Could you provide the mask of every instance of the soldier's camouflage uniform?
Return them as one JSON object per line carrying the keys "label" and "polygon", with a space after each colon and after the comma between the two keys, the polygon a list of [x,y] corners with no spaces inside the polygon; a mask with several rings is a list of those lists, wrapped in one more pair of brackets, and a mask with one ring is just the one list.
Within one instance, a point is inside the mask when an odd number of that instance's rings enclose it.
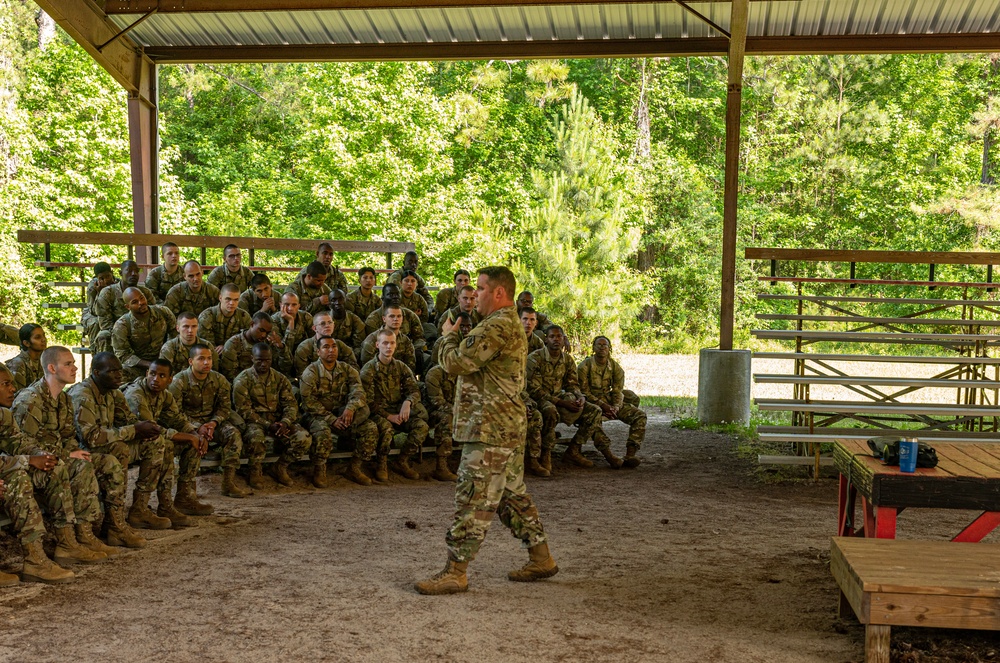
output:
{"label": "soldier's camouflage uniform", "polygon": [[[417,287],[414,293],[418,295],[425,301],[425,309],[430,309],[433,305],[433,300],[423,278],[417,274]],[[393,283],[401,286],[404,270],[397,270],[388,276],[385,282],[386,284]]]}
{"label": "soldier's camouflage uniform", "polygon": [[43,369],[41,365],[40,359],[32,359],[27,350],[22,350],[18,355],[6,361],[6,366],[12,375],[16,390],[20,391],[43,377]]}
{"label": "soldier's camouflage uniform", "polygon": [[429,426],[434,429],[434,442],[436,446],[436,456],[449,458],[453,449],[453,440],[452,435],[455,392],[457,376],[445,372],[439,364],[431,368],[425,376],[424,391],[426,398],[426,406],[429,413]]}
{"label": "soldier's camouflage uniform", "polygon": [[[396,430],[407,433],[407,439],[401,449],[401,454],[405,456],[419,451],[429,432],[427,411],[420,401],[420,390],[411,370],[401,361],[394,359],[387,365],[382,363],[377,357],[363,365],[360,375],[365,392],[365,397],[371,412],[370,418],[379,429],[379,447],[386,448],[390,447]],[[410,414],[408,420],[397,427],[388,420],[387,416],[399,413],[404,401],[410,401]]]}
{"label": "soldier's camouflage uniform", "polygon": [[189,285],[185,280],[171,287],[163,304],[177,316],[184,312],[189,312],[198,317],[203,311],[218,303],[220,293],[218,288],[210,283],[204,281],[198,293],[192,292]]}
{"label": "soldier's camouflage uniform", "polygon": [[539,333],[544,334],[545,329],[552,324],[551,320],[544,314],[540,312],[536,311],[536,316],[537,324],[535,333]]}
{"label": "soldier's camouflage uniform", "polygon": [[296,314],[295,328],[290,328],[280,312],[273,314],[271,318],[273,329],[281,338],[283,343],[283,348],[275,352],[273,357],[274,367],[288,377],[293,378],[295,369],[294,362],[295,352],[299,344],[307,338],[313,335],[311,314],[300,310]]}
{"label": "soldier's camouflage uniform", "polygon": [[525,382],[526,340],[514,306],[500,308],[488,316],[463,340],[457,330],[446,335],[440,357],[442,369],[458,375],[453,434],[455,441],[464,445],[458,473],[455,519],[446,536],[449,555],[455,562],[469,562],[474,559],[486,535],[495,513],[525,547],[533,547],[547,540],[536,508],[524,484],[524,447],[526,431],[525,406],[520,396]]}
{"label": "soldier's camouflage uniform", "polygon": [[220,358],[215,349],[215,345],[208,340],[201,336],[197,337],[196,341],[189,346],[184,344],[178,335],[168,341],[160,348],[159,357],[169,362],[172,367],[172,373],[175,375],[189,367],[190,347],[196,344],[202,344],[206,346],[211,350],[213,370],[219,370],[220,364]]}
{"label": "soldier's camouflage uniform", "polygon": [[28,457],[23,455],[19,456],[11,456],[0,454],[0,478],[4,483],[3,509],[11,520],[14,533],[23,543],[29,543],[40,539],[46,532],[41,512],[35,498],[32,482],[28,475]]}
{"label": "soldier's camouflage uniform", "polygon": [[269,436],[268,427],[277,422],[283,422],[290,430],[288,437],[277,440],[283,448],[279,459],[285,463],[295,462],[311,448],[312,440],[309,434],[298,422],[298,407],[289,379],[272,368],[266,376],[259,376],[252,366],[240,373],[233,382],[233,401],[236,412],[244,422],[242,429],[244,448],[251,463],[262,461],[266,454],[266,441]]}
{"label": "soldier's camouflage uniform", "polygon": [[[426,340],[423,333],[423,327],[418,317],[408,308],[402,307],[403,319],[400,332],[408,336],[413,344],[415,351],[422,351],[426,346]],[[367,334],[377,331],[384,326],[383,315],[383,309],[380,307],[371,313],[365,321],[365,325]]]}
{"label": "soldier's camouflage uniform", "polygon": [[[396,336],[397,345],[393,357],[407,365],[414,374],[417,372],[416,354],[411,341],[408,337],[401,333]],[[378,331],[368,335],[362,344],[361,357],[361,366],[364,366],[378,355],[377,341]]]}
{"label": "soldier's camouflage uniform", "polygon": [[[318,355],[317,338],[313,336],[301,342],[296,350],[294,360],[294,372],[296,376],[300,377],[308,365],[318,360]],[[338,360],[348,364],[356,370],[361,369],[355,357],[353,350],[342,341],[337,340],[338,354]]]}
{"label": "soldier's camouflage uniform", "polygon": [[236,273],[230,272],[227,265],[220,265],[212,270],[212,271],[204,280],[219,289],[229,283],[235,284],[241,293],[250,287],[250,282],[253,277],[253,272],[247,267],[242,265]]}
{"label": "soldier's camouflage uniform", "polygon": [[[332,264],[327,267],[327,278],[324,284],[333,289],[339,289],[347,293],[348,284],[346,278],[340,270],[338,266]],[[307,271],[307,267],[303,267],[294,280],[303,283]]]}
{"label": "soldier's camouflage uniform", "polygon": [[333,317],[334,327],[333,337],[342,341],[350,347],[351,347],[357,359],[360,359],[361,349],[363,343],[367,335],[366,329],[363,320],[353,313],[345,310],[345,317],[342,321]]}
{"label": "soldier's camouflage uniform", "polygon": [[[265,301],[260,299],[253,290],[247,288],[240,296],[238,307],[243,310],[247,311],[251,317],[261,310]],[[278,299],[279,297],[275,296],[272,290],[272,299]],[[279,302],[275,301],[275,306],[279,307]]]}
{"label": "soldier's camouflage uniform", "polygon": [[98,283],[97,277],[93,277],[88,284],[86,292],[86,303],[81,315],[81,324],[84,328],[84,335],[92,344],[100,332],[100,322],[93,310],[95,302],[101,291],[97,289]]}
{"label": "soldier's camouflage uniform", "polygon": [[35,441],[39,448],[58,457],[66,466],[73,497],[73,510],[79,522],[97,522],[100,518],[99,490],[103,493],[105,504],[111,509],[124,507],[127,484],[127,476],[120,463],[114,456],[92,451],[90,461],[70,457],[70,453],[80,449],[76,433],[73,404],[69,395],[63,390],[56,399],[52,397],[45,379],[36,382],[20,392],[15,399],[12,410],[14,417],[24,434]]}
{"label": "soldier's camouflage uniform", "polygon": [[540,350],[545,348],[545,344],[543,339],[540,335],[536,333],[532,333],[527,339],[528,343],[528,351],[529,355],[536,350]]}
{"label": "soldier's camouflage uniform", "polygon": [[200,459],[196,450],[191,444],[174,442],[172,438],[178,433],[186,433],[197,434],[198,429],[182,412],[173,394],[167,388],[157,395],[150,391],[145,377],[140,377],[126,386],[124,394],[129,407],[135,416],[141,420],[154,421],[164,429],[157,441],[161,446],[163,454],[159,475],[156,481],[156,490],[172,494],[175,481],[175,470],[174,461],[175,455],[179,460],[181,476],[193,477],[197,475],[200,465]]}
{"label": "soldier's camouflage uniform", "polygon": [[331,288],[325,283],[320,287],[306,286],[303,280],[296,280],[287,286],[284,292],[296,294],[299,298],[300,310],[312,314],[318,313],[319,311],[328,310],[330,304],[323,304],[320,298],[331,293]]}
{"label": "soldier's camouflage uniform", "polygon": [[238,307],[231,316],[227,317],[222,313],[220,304],[216,304],[204,310],[198,315],[199,331],[199,336],[209,341],[211,347],[224,345],[229,338],[248,329],[252,323],[251,315]]}
{"label": "soldier's camouflage uniform", "polygon": [[[603,404],[619,408],[617,419],[629,425],[627,444],[640,448],[645,435],[647,417],[645,412],[638,408],[640,398],[630,390],[624,390],[624,371],[611,356],[604,367],[599,366],[592,355],[583,360],[578,367],[578,376],[580,387],[588,402],[597,405]],[[594,434],[606,437],[602,429],[595,429]],[[595,446],[599,443],[595,437]]]}
{"label": "soldier's camouflage uniform", "polygon": [[455,287],[446,287],[439,290],[436,297],[434,310],[437,312],[438,323],[443,313],[459,304],[458,298],[458,294]]}
{"label": "soldier's camouflage uniform", "polygon": [[0,324],[0,343],[20,347],[19,328],[13,326],[8,324]]}
{"label": "soldier's camouflage uniform", "polygon": [[[125,288],[120,281],[107,286],[101,291],[92,307],[92,314],[97,316],[100,330],[96,337],[90,337],[92,354],[112,350],[112,342],[111,335],[115,322],[128,312],[122,297]],[[156,304],[158,300],[153,292],[145,286],[136,286],[145,297],[149,305]]]}
{"label": "soldier's camouflage uniform", "polygon": [[[382,303],[378,292],[373,289],[370,295],[366,297],[362,294],[359,287],[347,295],[345,308],[356,315],[364,322],[372,312],[381,308]],[[381,317],[378,324],[381,325]]]}
{"label": "soldier's camouflage uniform", "polygon": [[129,381],[145,374],[146,368],[140,365],[140,361],[151,361],[158,358],[162,347],[176,330],[176,319],[170,310],[162,306],[150,305],[146,318],[139,318],[129,311],[115,322],[111,339],[114,353],[121,363],[125,380]]}
{"label": "soldier's camouflage uniform", "polygon": [[414,312],[422,323],[427,323],[429,319],[428,306],[427,302],[422,298],[418,292],[414,291],[411,295],[407,296],[405,293],[401,292],[400,300],[400,304],[404,307]]}
{"label": "soldier's camouflage uniform", "polygon": [[179,264],[175,269],[173,274],[168,274],[165,269],[164,265],[159,265],[150,270],[145,280],[144,285],[152,291],[159,302],[164,302],[171,287],[184,280],[184,273],[182,265]]}
{"label": "soldier's camouflage uniform", "polygon": [[[576,424],[579,428],[570,443],[583,445],[601,425],[601,410],[595,405],[586,401],[581,412],[573,412],[555,404],[555,400],[574,400],[585,397],[579,387],[576,364],[571,355],[564,351],[554,359],[546,347],[527,356],[527,392],[536,403],[543,419],[542,440],[542,450],[552,450],[556,439],[556,427],[559,422],[570,425]],[[595,446],[599,449],[604,449],[607,438],[599,433],[595,440]]]}
{"label": "soldier's camouflage uniform", "polygon": [[[443,325],[445,320],[450,320],[453,322],[458,318],[454,317],[461,311],[461,307],[457,305],[447,310],[439,317],[437,327],[439,333],[443,333]],[[481,317],[476,308],[474,308],[468,312],[473,327],[481,322]]]}
{"label": "soldier's camouflage uniform", "polygon": [[527,424],[526,441],[526,452],[528,456],[537,459],[541,458],[542,444],[542,436],[543,418],[537,406],[537,403],[530,397],[525,388],[521,395],[525,403]]}
{"label": "soldier's camouflage uniform", "polygon": [[[189,368],[174,376],[168,388],[184,414],[196,428],[213,421],[217,423],[210,445],[220,447],[222,467],[239,468],[242,449],[242,437],[232,417],[230,384],[223,375],[213,370],[200,382]],[[198,467],[196,465],[193,472],[182,467],[178,482],[191,482],[195,480]]]}
{"label": "soldier's camouflage uniform", "polygon": [[163,457],[162,443],[159,439],[143,440],[137,438],[135,427],[138,420],[129,407],[122,392],[116,388],[102,394],[91,376],[68,389],[74,409],[77,437],[83,447],[94,453],[112,455],[126,473],[130,462],[149,463],[151,474],[142,483],[136,482],[136,490],[150,492],[155,490]]}
{"label": "soldier's camouflage uniform", "polygon": [[[305,367],[299,381],[304,423],[308,428],[314,442],[309,454],[314,463],[326,461],[335,445],[334,438],[354,441],[354,456],[369,461],[377,451],[382,457],[388,453],[389,446],[377,447],[380,440],[378,427],[371,419],[359,371],[339,360],[333,370],[327,370],[320,360]],[[333,427],[335,421],[348,409],[354,412],[352,425],[341,432]]]}

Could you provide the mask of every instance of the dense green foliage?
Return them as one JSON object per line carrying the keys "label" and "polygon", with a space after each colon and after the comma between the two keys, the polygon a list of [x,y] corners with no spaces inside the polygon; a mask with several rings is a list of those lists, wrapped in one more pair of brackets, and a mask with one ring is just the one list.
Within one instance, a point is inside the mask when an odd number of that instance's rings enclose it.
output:
{"label": "dense green foliage", "polygon": [[[545,310],[579,340],[599,331],[649,350],[690,349],[717,342],[726,69],[718,57],[571,61],[258,65],[163,67],[160,74],[161,170],[161,229],[166,232],[356,239],[407,239],[416,242],[431,282],[447,284],[454,269],[498,262],[513,264]],[[739,245],[927,250],[995,249],[999,200],[995,191],[998,65],[986,55],[889,56],[748,58],[745,79]],[[24,286],[48,278],[31,265],[39,250],[15,245],[14,229],[129,230],[131,207],[124,92],[63,33],[40,39],[36,6],[23,0],[0,0],[0,271],[0,308],[14,321],[57,315],[37,307],[58,294]],[[756,309],[757,276],[768,267],[739,260],[737,335],[745,345]],[[99,247],[63,247],[56,259],[92,259],[112,253]],[[270,255],[270,263],[302,262],[303,256]],[[342,265],[359,265],[373,257],[345,254]],[[878,273],[907,274],[905,267]]]}

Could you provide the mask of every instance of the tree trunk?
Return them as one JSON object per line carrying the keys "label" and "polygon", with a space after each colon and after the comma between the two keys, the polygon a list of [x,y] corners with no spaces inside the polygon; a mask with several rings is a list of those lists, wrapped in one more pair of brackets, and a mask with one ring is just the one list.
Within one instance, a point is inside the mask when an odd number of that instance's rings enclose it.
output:
{"label": "tree trunk", "polygon": [[38,32],[37,43],[40,50],[44,51],[49,43],[56,37],[56,22],[44,11],[40,9],[36,15],[36,23],[38,27]]}

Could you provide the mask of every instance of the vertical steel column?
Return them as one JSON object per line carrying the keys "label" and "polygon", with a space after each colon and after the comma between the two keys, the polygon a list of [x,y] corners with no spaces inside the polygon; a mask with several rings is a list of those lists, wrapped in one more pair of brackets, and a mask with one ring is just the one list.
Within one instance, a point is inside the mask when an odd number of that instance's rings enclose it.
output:
{"label": "vertical steel column", "polygon": [[[130,93],[128,99],[128,116],[133,203],[134,232],[138,234],[158,234],[158,123],[157,102],[158,96],[157,65],[143,58],[140,65],[141,91]],[[153,264],[157,258],[157,252],[137,241],[137,261],[141,264]]]}

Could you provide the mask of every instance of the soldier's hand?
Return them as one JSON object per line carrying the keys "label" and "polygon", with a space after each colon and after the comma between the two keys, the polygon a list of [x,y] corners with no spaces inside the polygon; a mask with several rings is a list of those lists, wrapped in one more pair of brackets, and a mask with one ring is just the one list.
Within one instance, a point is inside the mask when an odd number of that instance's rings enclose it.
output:
{"label": "soldier's hand", "polygon": [[326,306],[329,305],[330,298],[328,294],[323,294],[319,299],[322,304]]}
{"label": "soldier's hand", "polygon": [[209,438],[205,436],[199,434],[199,443],[197,448],[198,456],[200,457],[204,456],[207,452],[209,444]]}
{"label": "soldier's hand", "polygon": [[615,416],[614,409],[609,405],[602,403],[600,406],[603,415],[614,420]]}
{"label": "soldier's hand", "polygon": [[206,438],[206,439],[211,440],[214,435],[214,431],[216,427],[216,422],[211,422],[204,424],[198,429],[198,433]]}
{"label": "soldier's hand", "polygon": [[69,454],[71,458],[75,459],[79,459],[90,462],[91,458],[91,454],[83,449],[78,449],[73,451]]}
{"label": "soldier's hand", "polygon": [[200,439],[198,435],[190,433],[182,433],[178,432],[171,439],[172,442],[181,443],[188,443],[196,451],[198,450],[200,443]]}
{"label": "soldier's hand", "polygon": [[216,354],[221,355],[222,354],[224,349],[224,345],[216,345],[215,348]]}
{"label": "soldier's hand", "polygon": [[344,430],[351,426],[353,422],[354,414],[353,410],[345,409],[341,416],[335,421],[335,427],[339,430]]}
{"label": "soldier's hand", "polygon": [[140,421],[135,426],[136,435],[141,439],[152,439],[159,435],[162,430],[158,425],[150,421]]}
{"label": "soldier's hand", "polygon": [[272,313],[276,311],[275,303],[273,296],[263,300],[261,311],[266,312],[270,312]]}
{"label": "soldier's hand", "polygon": [[283,349],[284,345],[280,335],[276,331],[272,330],[268,336],[268,341],[277,349]]}
{"label": "soldier's hand", "polygon": [[403,421],[398,414],[391,414],[386,416],[386,419],[391,423],[395,425],[400,425]]}
{"label": "soldier's hand", "polygon": [[28,460],[29,466],[39,469],[46,472],[50,471],[55,467],[57,460],[56,456],[49,454],[30,455]]}
{"label": "soldier's hand", "polygon": [[449,333],[458,327],[457,321],[453,320],[451,314],[447,314],[446,318],[442,324],[442,333],[445,334]]}

